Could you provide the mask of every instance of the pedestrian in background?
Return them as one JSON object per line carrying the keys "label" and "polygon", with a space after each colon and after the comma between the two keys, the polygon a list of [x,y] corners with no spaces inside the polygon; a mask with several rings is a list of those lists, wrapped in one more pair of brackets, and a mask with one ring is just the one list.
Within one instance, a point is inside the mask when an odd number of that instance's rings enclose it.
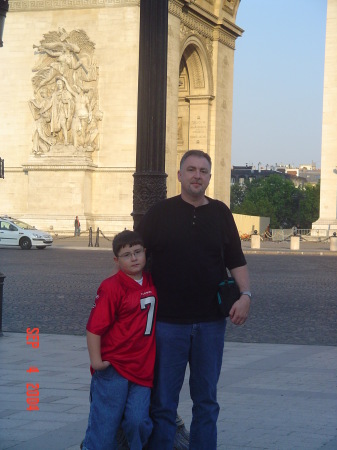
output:
{"label": "pedestrian in background", "polygon": [[74,223],[75,230],[74,232],[74,236],[80,236],[81,229],[80,226],[80,222],[78,216],[76,216]]}

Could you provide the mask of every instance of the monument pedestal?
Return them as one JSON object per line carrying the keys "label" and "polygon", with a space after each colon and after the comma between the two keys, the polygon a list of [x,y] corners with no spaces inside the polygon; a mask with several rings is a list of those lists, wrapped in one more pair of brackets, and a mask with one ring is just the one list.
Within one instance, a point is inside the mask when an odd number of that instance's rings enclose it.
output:
{"label": "monument pedestal", "polygon": [[54,230],[55,232],[72,229],[75,216],[78,215],[81,223],[82,232],[90,226],[90,218],[91,214],[93,174],[97,166],[93,164],[91,158],[84,154],[76,156],[69,154],[67,155],[62,155],[62,158],[56,156],[38,157],[31,156],[26,164],[23,165],[23,170],[27,178],[26,182],[27,190],[27,213],[25,217],[33,226],[37,222],[40,227],[48,231]]}
{"label": "monument pedestal", "polygon": [[334,232],[337,232],[337,219],[333,218],[329,219],[323,219],[321,218],[312,224],[312,235],[317,236],[327,237],[332,236]]}

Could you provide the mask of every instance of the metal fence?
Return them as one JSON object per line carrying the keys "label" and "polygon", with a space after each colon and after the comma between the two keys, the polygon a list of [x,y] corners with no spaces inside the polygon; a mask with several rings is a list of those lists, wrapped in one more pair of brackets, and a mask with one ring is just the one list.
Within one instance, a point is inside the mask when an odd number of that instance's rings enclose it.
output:
{"label": "metal fence", "polygon": [[325,229],[297,229],[296,227],[289,229],[271,229],[271,240],[277,242],[285,241],[286,240],[290,240],[291,236],[295,235],[300,236],[301,240],[314,241],[321,241],[328,240],[330,235],[329,230]]}

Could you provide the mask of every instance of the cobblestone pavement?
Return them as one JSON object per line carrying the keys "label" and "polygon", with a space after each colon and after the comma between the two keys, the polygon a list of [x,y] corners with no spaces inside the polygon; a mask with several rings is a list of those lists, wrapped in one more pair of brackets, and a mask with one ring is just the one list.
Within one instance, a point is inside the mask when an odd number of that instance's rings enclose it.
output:
{"label": "cobblestone pavement", "polygon": [[[257,254],[247,252],[247,259],[251,276],[251,285],[254,296],[250,316],[244,327],[235,327],[229,323],[227,330],[227,341],[254,343],[302,344],[311,345],[337,345],[337,255],[326,256],[309,254]],[[43,251],[0,248],[0,270],[5,276],[3,300],[3,331],[24,332],[27,327],[38,327],[41,333],[80,335],[85,334],[85,327],[98,286],[102,280],[110,275],[113,270],[112,252],[101,249],[85,249],[78,250],[54,247]]]}

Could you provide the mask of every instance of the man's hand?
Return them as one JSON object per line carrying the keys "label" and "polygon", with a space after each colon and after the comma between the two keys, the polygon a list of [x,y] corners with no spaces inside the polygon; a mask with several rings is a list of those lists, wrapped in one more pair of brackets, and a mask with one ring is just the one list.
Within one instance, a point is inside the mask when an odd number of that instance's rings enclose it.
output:
{"label": "man's hand", "polygon": [[248,316],[251,301],[248,295],[242,295],[234,304],[231,309],[229,313],[229,315],[231,322],[235,325],[240,325],[244,324]]}

